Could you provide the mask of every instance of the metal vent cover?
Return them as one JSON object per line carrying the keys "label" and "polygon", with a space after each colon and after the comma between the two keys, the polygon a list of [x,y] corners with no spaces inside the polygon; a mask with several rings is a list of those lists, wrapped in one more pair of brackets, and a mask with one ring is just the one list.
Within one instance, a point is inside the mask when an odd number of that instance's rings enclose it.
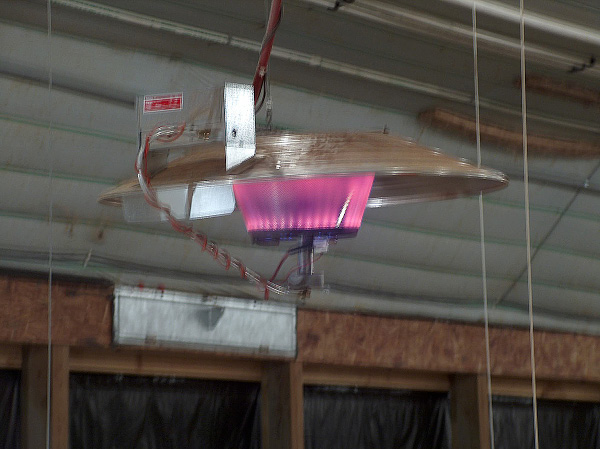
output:
{"label": "metal vent cover", "polygon": [[207,297],[186,293],[149,289],[127,286],[117,286],[115,290],[113,340],[116,345],[180,347],[217,351],[272,355],[292,358],[296,356],[296,308],[292,306],[234,298],[211,296]]}

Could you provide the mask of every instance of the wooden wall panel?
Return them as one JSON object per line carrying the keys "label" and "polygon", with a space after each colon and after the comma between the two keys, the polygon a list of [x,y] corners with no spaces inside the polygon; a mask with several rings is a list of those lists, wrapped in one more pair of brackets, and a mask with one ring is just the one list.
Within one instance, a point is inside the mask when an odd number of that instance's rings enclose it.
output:
{"label": "wooden wall panel", "polygon": [[52,449],[69,449],[69,346],[52,346],[52,389],[50,399],[50,407],[52,431],[50,433],[50,444]]}
{"label": "wooden wall panel", "polygon": [[427,371],[460,372],[478,372],[485,366],[482,362],[485,348],[480,330],[477,326],[467,326],[431,321],[398,319],[374,316],[356,315],[307,310],[300,310],[298,314],[298,358],[304,362],[346,365],[383,367]]}
{"label": "wooden wall panel", "polygon": [[0,343],[0,369],[20,369],[22,365],[22,349],[20,345],[5,345]]}
{"label": "wooden wall panel", "polygon": [[[22,443],[23,449],[37,449],[46,447],[47,412],[48,350],[47,346],[38,345],[23,348],[23,362],[21,380]],[[50,449],[68,449],[69,445],[69,348],[65,346],[53,346],[51,353],[51,379],[50,416]]]}
{"label": "wooden wall panel", "polygon": [[451,425],[452,447],[464,449],[491,449],[489,419],[489,406],[486,376],[482,374],[472,374],[470,375],[459,375],[453,376],[450,396],[451,404]]}
{"label": "wooden wall panel", "polygon": [[[81,346],[107,346],[111,343],[112,309],[112,297],[113,287],[105,284],[57,280],[52,287],[53,315],[52,339],[54,344]],[[27,277],[16,275],[5,274],[0,276],[0,342],[27,344],[47,344],[47,324],[48,280],[44,277]]]}
{"label": "wooden wall panel", "polygon": [[69,354],[69,346],[52,346],[51,378],[51,449],[69,449]]}
{"label": "wooden wall panel", "polygon": [[302,365],[297,362],[272,362],[265,365],[263,380],[261,386],[261,405],[262,449],[304,449],[304,427]]}
{"label": "wooden wall panel", "polygon": [[[535,331],[536,375],[541,378],[553,378],[596,381],[600,380],[600,337],[596,336],[542,331]],[[491,328],[490,335],[492,362],[492,370],[495,375],[530,377],[529,335],[527,330],[523,330],[500,328]]]}
{"label": "wooden wall panel", "polygon": [[[423,320],[357,315],[308,310],[300,310],[298,314],[298,359],[308,363],[331,364],[351,366],[367,366],[408,370],[465,373],[485,372],[485,356],[484,333],[482,326]],[[600,337],[553,332],[535,331],[537,377],[542,378],[600,381]],[[529,338],[527,329],[490,328],[492,374],[501,376],[529,377],[530,373]]]}
{"label": "wooden wall panel", "polygon": [[148,376],[172,376],[190,378],[199,378],[233,380],[240,381],[261,381],[263,372],[261,361],[244,358],[236,358],[189,351],[185,352],[164,350],[155,350],[131,348],[115,348],[111,349],[95,348],[71,348],[70,355],[70,371],[75,372],[102,373],[113,373]]}
{"label": "wooden wall panel", "polygon": [[345,367],[326,365],[304,364],[303,369],[303,381],[305,385],[319,385],[352,386],[367,388],[407,389],[422,391],[448,391],[450,387],[450,376],[444,373],[439,373],[408,371],[386,368],[360,367]]}
{"label": "wooden wall panel", "polygon": [[43,346],[32,347],[24,348],[22,372],[21,377],[21,407],[22,445],[23,449],[37,449],[46,447],[47,411],[47,386],[48,364],[48,355],[47,348]]}
{"label": "wooden wall panel", "polygon": [[[407,371],[472,374],[485,371],[485,347],[482,326],[426,320],[358,315],[300,309],[298,313],[298,362],[318,365],[386,368]],[[73,348],[111,347],[113,286],[94,282],[59,280],[53,282],[53,344],[69,346]],[[0,277],[0,343],[9,345],[45,344],[47,339],[47,278],[3,273]],[[600,382],[600,337],[553,332],[536,331],[536,358],[538,378]],[[522,329],[490,328],[492,372],[495,376],[514,377],[528,377],[530,373],[528,331]],[[18,367],[20,360],[10,351],[4,356],[0,351],[0,366],[4,357],[5,367]],[[128,373],[138,369],[127,364]]]}
{"label": "wooden wall panel", "polygon": [[[538,398],[545,399],[560,400],[564,400],[600,403],[600,383],[585,382],[579,381],[554,380],[538,379],[536,382],[536,390]],[[492,390],[494,395],[532,397],[532,390],[531,379],[515,378],[492,378]]]}

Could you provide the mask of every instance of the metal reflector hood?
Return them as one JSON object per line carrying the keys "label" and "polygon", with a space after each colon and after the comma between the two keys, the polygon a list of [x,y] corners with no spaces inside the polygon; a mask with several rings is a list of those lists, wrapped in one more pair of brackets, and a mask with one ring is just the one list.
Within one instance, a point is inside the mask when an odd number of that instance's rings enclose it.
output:
{"label": "metal reflector hood", "polygon": [[[492,191],[506,186],[508,181],[503,173],[483,167],[479,168],[463,160],[448,156],[400,137],[379,133],[279,133],[256,136],[256,156],[230,171],[226,171],[222,147],[209,144],[192,149],[188,154],[172,162],[165,168],[152,177],[152,185],[158,190],[175,187],[185,189],[191,195],[196,185],[205,185],[264,181],[274,178],[298,179],[331,175],[350,175],[364,173],[374,173],[374,180],[366,207],[377,207],[412,202],[446,199]],[[136,177],[103,193],[98,200],[103,203],[118,205],[122,204],[123,197],[141,194]]]}

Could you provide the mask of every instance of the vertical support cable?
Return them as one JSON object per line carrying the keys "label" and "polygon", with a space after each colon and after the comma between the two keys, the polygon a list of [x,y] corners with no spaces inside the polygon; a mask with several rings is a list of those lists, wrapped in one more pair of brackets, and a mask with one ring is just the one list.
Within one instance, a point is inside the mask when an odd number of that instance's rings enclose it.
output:
{"label": "vertical support cable", "polygon": [[[489,326],[488,296],[485,242],[483,203],[483,195],[480,191],[479,198],[479,219],[481,258],[482,276],[482,283],[484,310],[484,323],[485,343],[486,365],[487,391],[488,399],[488,420],[490,436],[490,445],[491,449],[495,448],[493,421],[491,374],[491,362],[490,349]],[[481,155],[480,114],[479,89],[478,64],[477,25],[477,19],[476,2],[474,2],[472,8],[473,40],[474,82],[475,104],[476,128],[477,167],[481,167],[482,160]]]}
{"label": "vertical support cable", "polygon": [[259,56],[259,59],[255,74],[253,81],[255,106],[258,103],[261,89],[263,85],[264,78],[267,72],[267,68],[269,59],[273,45],[276,30],[280,23],[282,12],[282,0],[272,0],[269,17]]}
{"label": "vertical support cable", "polygon": [[50,449],[51,427],[51,399],[52,345],[52,287],[53,265],[53,168],[52,145],[52,130],[53,124],[52,120],[53,116],[52,111],[52,89],[53,85],[52,72],[52,0],[47,0],[47,30],[48,52],[48,96],[47,100],[48,122],[46,151],[49,161],[48,181],[49,207],[48,214],[49,224],[48,247],[49,245],[48,260],[48,331],[47,337],[48,341],[47,346],[48,357],[47,366],[47,386],[46,421],[46,449]]}
{"label": "vertical support cable", "polygon": [[[264,97],[266,105],[266,129],[270,132],[272,129],[272,123],[273,103],[271,95],[270,86],[271,79],[270,68],[270,61],[267,66],[264,83],[265,95]],[[266,16],[265,23],[265,27],[268,27],[268,24],[271,6],[269,3],[269,0],[265,0],[265,12]]]}
{"label": "vertical support cable", "polygon": [[529,325],[531,373],[533,414],[534,438],[534,445],[535,449],[539,449],[539,435],[538,422],[537,399],[535,354],[534,339],[533,306],[532,279],[531,246],[530,219],[528,165],[527,132],[526,78],[525,55],[525,32],[524,9],[524,0],[520,0],[519,12],[520,16],[520,51],[521,73],[522,122],[523,140],[523,159],[524,181],[525,211],[526,244],[527,256],[527,274],[528,296]]}

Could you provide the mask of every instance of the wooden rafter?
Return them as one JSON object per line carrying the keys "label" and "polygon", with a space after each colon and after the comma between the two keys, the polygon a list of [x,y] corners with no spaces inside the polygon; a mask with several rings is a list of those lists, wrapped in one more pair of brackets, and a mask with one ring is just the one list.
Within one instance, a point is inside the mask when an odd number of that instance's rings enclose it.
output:
{"label": "wooden rafter", "polygon": [[[528,149],[532,155],[554,157],[577,158],[600,158],[600,142],[581,140],[570,140],[548,135],[527,134]],[[476,122],[474,117],[439,108],[432,108],[419,113],[419,119],[422,123],[463,136],[473,141],[476,139]],[[522,134],[520,129],[513,130],[487,122],[481,122],[480,127],[481,140],[516,151],[521,151],[523,143]]]}

